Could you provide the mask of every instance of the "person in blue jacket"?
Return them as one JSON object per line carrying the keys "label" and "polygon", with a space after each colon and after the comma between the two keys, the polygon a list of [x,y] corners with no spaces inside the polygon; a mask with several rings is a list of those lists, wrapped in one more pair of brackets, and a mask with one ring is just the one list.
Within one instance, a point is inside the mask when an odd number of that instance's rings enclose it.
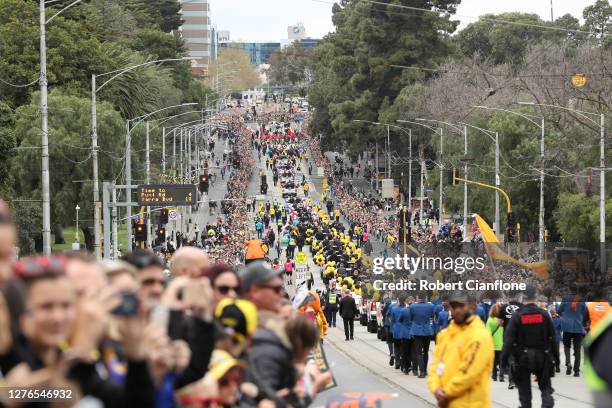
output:
{"label": "person in blue jacket", "polygon": [[441,307],[434,315],[435,327],[436,331],[435,334],[437,334],[441,331],[447,328],[450,322],[450,317],[448,300],[444,299],[441,305]]}
{"label": "person in blue jacket", "polygon": [[476,315],[478,315],[483,322],[485,325],[488,319],[488,315],[486,309],[483,305],[482,303],[479,303],[476,308]]}
{"label": "person in blue jacket", "polygon": [[391,309],[393,305],[393,300],[389,298],[385,300],[382,312],[383,318],[383,327],[385,331],[386,342],[389,350],[389,357],[390,355],[389,365],[393,366],[395,362],[395,357],[393,347],[393,337],[391,327]]}
{"label": "person in blue jacket", "polygon": [[419,378],[425,378],[427,374],[428,355],[430,342],[434,334],[433,328],[434,308],[432,304],[427,302],[424,296],[420,295],[415,303],[410,306],[410,313],[412,321],[411,334],[413,338],[413,373],[417,374],[417,367],[419,374]]}
{"label": "person in blue jacket", "polygon": [[411,321],[412,322],[409,305],[407,303],[405,307],[400,309],[399,318],[400,329],[399,333],[401,340],[401,370],[404,374],[408,375],[410,372],[412,360],[411,356],[412,348]]}
{"label": "person in blue jacket", "polygon": [[399,321],[400,315],[403,311],[401,309],[405,308],[405,304],[406,296],[403,292],[398,297],[397,301],[391,308],[391,326],[393,337],[393,344],[395,360],[395,368],[400,369],[402,364],[401,353],[401,338],[400,336],[402,327]]}
{"label": "person in blue jacket", "polygon": [[580,376],[581,349],[581,345],[585,332],[583,323],[587,312],[585,298],[582,293],[578,292],[576,287],[572,287],[568,296],[564,297],[557,311],[561,318],[561,327],[563,334],[562,339],[565,353],[566,375],[572,375],[571,352],[572,345],[574,352],[574,357],[573,372],[575,377]]}
{"label": "person in blue jacket", "polygon": [[[548,307],[549,313],[551,317],[555,331],[555,342],[557,350],[558,354],[560,349],[560,344],[562,337],[561,318],[556,311],[556,305],[552,302]],[[557,360],[555,369],[558,374],[560,371],[560,362]]]}

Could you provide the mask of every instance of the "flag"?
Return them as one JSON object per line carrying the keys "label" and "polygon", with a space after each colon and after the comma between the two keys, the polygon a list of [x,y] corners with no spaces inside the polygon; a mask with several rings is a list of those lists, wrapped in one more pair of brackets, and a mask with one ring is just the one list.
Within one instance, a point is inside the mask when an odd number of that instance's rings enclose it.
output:
{"label": "flag", "polygon": [[474,214],[480,231],[484,241],[485,241],[488,255],[494,260],[503,261],[516,264],[522,267],[532,270],[537,277],[543,280],[549,278],[548,266],[547,261],[544,261],[529,263],[518,260],[506,253],[498,244],[499,242],[494,232],[484,219],[477,214]]}

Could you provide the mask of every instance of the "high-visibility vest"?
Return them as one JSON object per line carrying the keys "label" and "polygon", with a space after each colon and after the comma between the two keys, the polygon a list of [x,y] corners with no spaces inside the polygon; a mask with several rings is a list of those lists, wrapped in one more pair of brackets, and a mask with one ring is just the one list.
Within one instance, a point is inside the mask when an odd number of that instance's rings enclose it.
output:
{"label": "high-visibility vest", "polygon": [[603,402],[604,401],[610,402],[612,398],[610,397],[608,384],[596,373],[591,364],[591,357],[590,348],[600,336],[603,333],[607,330],[611,330],[612,322],[612,314],[609,313],[600,323],[595,330],[593,330],[588,334],[583,343],[585,348],[584,368],[585,378],[588,386],[593,392],[593,398],[600,404],[596,406],[605,406]]}
{"label": "high-visibility vest", "polygon": [[328,304],[336,304],[337,301],[336,294],[330,294],[329,297]]}
{"label": "high-visibility vest", "polygon": [[592,332],[598,324],[612,311],[612,308],[607,300],[602,302],[588,302],[586,306],[589,316],[590,326]]}

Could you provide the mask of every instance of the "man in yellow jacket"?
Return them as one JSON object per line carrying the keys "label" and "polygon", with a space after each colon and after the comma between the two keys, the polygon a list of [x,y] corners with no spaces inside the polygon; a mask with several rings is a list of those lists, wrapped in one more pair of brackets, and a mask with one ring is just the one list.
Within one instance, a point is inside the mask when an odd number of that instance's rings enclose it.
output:
{"label": "man in yellow jacket", "polygon": [[450,309],[453,319],[449,327],[438,334],[433,362],[430,368],[428,383],[429,388],[436,398],[440,408],[486,408],[491,407],[490,389],[491,385],[491,375],[494,358],[494,349],[492,337],[479,317],[475,315],[476,301],[469,295],[463,292],[457,292],[450,297]]}

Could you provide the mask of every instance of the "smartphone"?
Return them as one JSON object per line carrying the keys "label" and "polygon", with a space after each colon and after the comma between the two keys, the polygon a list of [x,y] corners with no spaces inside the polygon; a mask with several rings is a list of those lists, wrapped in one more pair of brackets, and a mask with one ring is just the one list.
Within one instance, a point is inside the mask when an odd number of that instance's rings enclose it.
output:
{"label": "smartphone", "polygon": [[120,304],[116,308],[111,311],[112,314],[118,316],[133,316],[138,314],[140,306],[140,302],[136,293],[128,291],[124,291],[120,293],[121,299]]}

